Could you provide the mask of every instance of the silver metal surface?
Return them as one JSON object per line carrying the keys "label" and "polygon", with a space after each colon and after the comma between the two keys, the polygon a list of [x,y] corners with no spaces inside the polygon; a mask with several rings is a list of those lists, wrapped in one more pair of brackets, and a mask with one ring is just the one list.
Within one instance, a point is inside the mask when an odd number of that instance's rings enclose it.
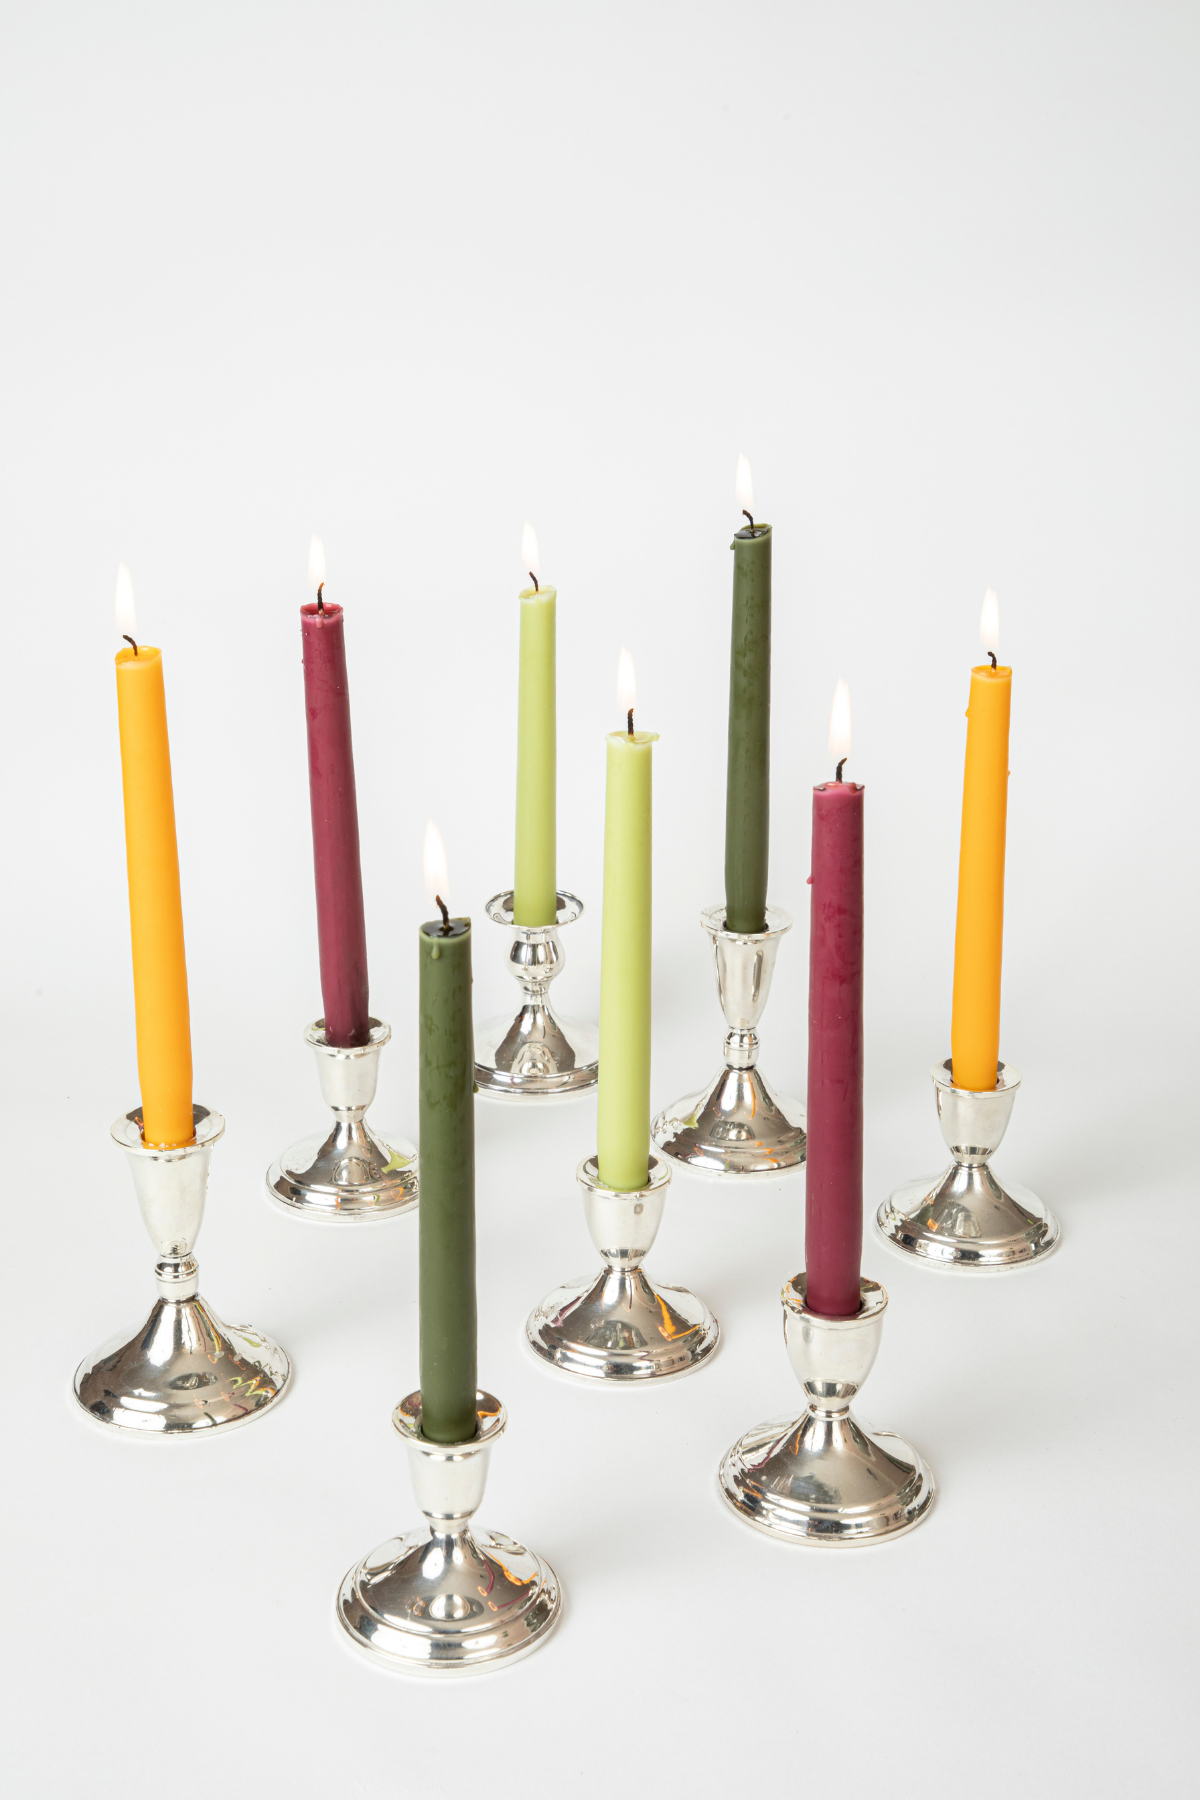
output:
{"label": "silver metal surface", "polygon": [[598,1027],[562,1018],[550,1008],[548,986],[561,972],[566,959],[558,935],[561,928],[576,921],[585,910],[582,901],[567,892],[558,892],[556,924],[543,927],[518,926],[513,921],[511,889],[493,897],[486,905],[487,916],[513,933],[507,960],[522,992],[522,1003],[515,1017],[507,1014],[480,1025],[475,1032],[475,1079],[480,1095],[511,1099],[546,1099],[579,1093],[595,1085],[598,1075],[599,1043]]}
{"label": "silver metal surface", "polygon": [[556,1288],[529,1317],[525,1332],[535,1353],[555,1369],[591,1378],[632,1381],[688,1374],[708,1358],[719,1344],[719,1325],[704,1303],[684,1288],[651,1285],[640,1266],[659,1229],[671,1172],[666,1163],[651,1155],[649,1183],[632,1193],[613,1189],[600,1182],[596,1157],[586,1159],[577,1170],[587,1226],[604,1265],[598,1276]]}
{"label": "silver metal surface", "polygon": [[827,1318],[810,1312],[806,1303],[806,1275],[793,1277],[783,1290],[784,1328],[789,1358],[809,1404],[802,1416],[773,1420],[747,1433],[725,1454],[718,1474],[723,1499],[741,1518],[763,1532],[788,1541],[818,1545],[872,1544],[907,1532],[928,1515],[935,1497],[934,1477],[917,1452],[894,1433],[864,1429],[849,1407],[874,1364],[888,1297],[878,1282],[862,1280],[860,1313],[848,1318]]}
{"label": "silver metal surface", "polygon": [[365,1222],[393,1217],[414,1209],[418,1202],[418,1156],[414,1145],[390,1133],[386,1138],[365,1123],[365,1115],[375,1096],[380,1055],[391,1034],[390,1026],[372,1017],[368,1044],[357,1047],[338,1047],[326,1043],[323,1018],[306,1028],[305,1040],[314,1050],[323,1098],[335,1117],[334,1128],[327,1134],[317,1133],[292,1145],[269,1169],[266,1179],[268,1197],[295,1215],[317,1220]]}
{"label": "silver metal surface", "polygon": [[877,1213],[876,1230],[887,1245],[934,1266],[947,1269],[1001,1272],[1026,1267],[1052,1253],[1060,1239],[1060,1225],[1036,1195],[1019,1184],[1000,1185],[990,1167],[990,1159],[1004,1137],[1021,1077],[1011,1064],[999,1063],[996,1089],[978,1092],[954,1086],[950,1059],[935,1064],[932,1071],[942,1134],[954,1160],[943,1175],[914,1180],[897,1189]]}
{"label": "silver metal surface", "polygon": [[791,927],[791,917],[779,909],[767,908],[767,930],[759,934],[735,934],[724,929],[725,908],[715,906],[701,913],[701,923],[712,939],[719,997],[728,1028],[725,1043],[725,1066],[703,1092],[687,1096],[658,1114],[652,1125],[652,1140],[665,1156],[696,1173],[716,1177],[775,1177],[803,1167],[806,1155],[805,1107],[799,1100],[773,1092],[758,1071],[759,1038],[756,1030],[768,997],[780,940]]}
{"label": "silver metal surface", "polygon": [[561,1608],[561,1585],[549,1565],[517,1542],[496,1532],[472,1534],[469,1521],[483,1499],[490,1451],[505,1429],[506,1410],[491,1394],[477,1393],[477,1436],[455,1446],[434,1443],[422,1437],[420,1392],[409,1395],[393,1412],[393,1425],[407,1446],[414,1494],[428,1526],[382,1544],[347,1574],[337,1595],[337,1618],[356,1646],[396,1671],[421,1675],[472,1674],[516,1661],[542,1644],[557,1625]]}
{"label": "silver metal surface", "polygon": [[203,1217],[212,1149],[225,1129],[222,1116],[197,1105],[193,1110],[196,1137],[190,1145],[164,1149],[144,1144],[140,1108],[119,1118],[112,1127],[112,1138],[127,1154],[144,1223],[159,1256],[155,1271],[160,1297],[142,1328],[131,1339],[114,1338],[80,1366],[73,1381],[76,1398],[93,1420],[119,1429],[161,1436],[195,1435],[237,1425],[257,1416],[279,1399],[291,1376],[290,1360],[281,1348],[249,1327],[225,1327],[199,1295],[194,1245]]}

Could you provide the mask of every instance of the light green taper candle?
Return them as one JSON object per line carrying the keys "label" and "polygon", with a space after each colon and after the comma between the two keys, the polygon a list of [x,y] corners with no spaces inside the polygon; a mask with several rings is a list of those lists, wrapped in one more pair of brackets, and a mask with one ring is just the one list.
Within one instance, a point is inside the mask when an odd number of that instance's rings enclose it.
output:
{"label": "light green taper candle", "polygon": [[[652,747],[659,734],[626,730],[607,737],[607,757],[597,1142],[600,1181],[613,1188],[628,1192],[645,1186],[649,1178],[650,1108],[652,865]],[[632,700],[632,692],[621,694],[622,705]]]}
{"label": "light green taper candle", "polygon": [[523,556],[534,584],[520,593],[520,643],[516,827],[513,918],[518,926],[548,926],[556,922],[556,589],[538,586],[537,538],[527,523],[523,540]]}

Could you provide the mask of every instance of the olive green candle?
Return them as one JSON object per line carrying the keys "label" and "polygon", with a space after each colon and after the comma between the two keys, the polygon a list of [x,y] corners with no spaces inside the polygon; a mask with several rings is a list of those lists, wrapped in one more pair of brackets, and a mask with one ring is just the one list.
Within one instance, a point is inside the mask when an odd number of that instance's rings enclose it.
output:
{"label": "olive green candle", "polygon": [[474,1067],[470,920],[459,918],[426,923],[420,928],[419,1039],[420,1206],[419,1213],[420,1382],[423,1436],[442,1443],[462,1442],[476,1435],[477,1343],[474,1163]]}
{"label": "olive green candle", "polygon": [[733,541],[734,565],[728,734],[726,839],[725,847],[726,928],[739,934],[765,931],[769,848],[770,676],[771,647],[771,526],[756,524],[737,532]]}

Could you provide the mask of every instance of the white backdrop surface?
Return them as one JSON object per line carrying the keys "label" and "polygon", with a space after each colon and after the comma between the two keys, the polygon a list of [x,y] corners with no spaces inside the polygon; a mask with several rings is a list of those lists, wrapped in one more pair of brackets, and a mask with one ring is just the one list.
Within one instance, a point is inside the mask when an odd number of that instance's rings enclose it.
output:
{"label": "white backdrop surface", "polygon": [[[7,6],[0,21],[6,845],[4,1686],[15,1794],[439,1795],[883,1785],[896,1796],[1193,1793],[1195,1392],[1195,943],[1198,11],[1190,4],[744,4]],[[301,1029],[319,1010],[297,616],[314,529],[347,617],[374,1010],[394,1024],[375,1117],[415,1135],[415,946],[424,819],[443,826],[456,906],[475,915],[478,1011],[513,997],[484,899],[511,880],[519,529],[533,519],[560,606],[560,881],[589,901],[558,990],[568,1011],[597,1007],[604,755],[618,646],[630,645],[656,750],[655,1106],[714,1072],[722,1032],[698,910],[720,899],[733,467],[743,449],[776,536],[772,900],[796,914],[764,1025],[764,1070],[782,1087],[804,1086],[809,788],[825,776],[828,703],[840,674],[854,695],[854,776],[868,785],[867,1206],[941,1156],[928,1068],[947,1049],[964,706],[983,587],[996,585],[1014,692],[1003,1051],[1025,1078],[999,1168],[1042,1192],[1063,1219],[1063,1248],[1040,1272],[976,1284],[909,1269],[868,1240],[866,1265],[893,1297],[863,1413],[918,1443],[941,1483],[931,1522],[892,1547],[836,1555],[787,1549],[738,1526],[716,1498],[718,1456],[746,1426],[798,1403],[781,1342],[778,1288],[803,1260],[803,1181],[738,1195],[677,1178],[651,1268],[704,1294],[726,1329],[715,1363],[663,1392],[601,1393],[546,1376],[520,1348],[525,1312],[590,1261],[572,1170],[594,1146],[594,1103],[535,1118],[478,1106],[481,1378],[510,1408],[481,1519],[533,1543],[562,1574],[569,1611],[556,1639],[510,1673],[443,1688],[377,1675],[336,1640],[331,1598],[347,1565],[416,1515],[388,1411],[416,1382],[415,1219],[341,1236],[276,1217],[260,1195],[266,1163],[321,1112]],[[165,652],[200,1100],[227,1115],[198,1255],[214,1307],[276,1334],[296,1359],[295,1390],[275,1416],[211,1445],[113,1443],[73,1414],[68,1379],[81,1355],[149,1309],[153,1260],[108,1123],[137,1099],[110,610],[117,560],[131,564],[142,632]]]}

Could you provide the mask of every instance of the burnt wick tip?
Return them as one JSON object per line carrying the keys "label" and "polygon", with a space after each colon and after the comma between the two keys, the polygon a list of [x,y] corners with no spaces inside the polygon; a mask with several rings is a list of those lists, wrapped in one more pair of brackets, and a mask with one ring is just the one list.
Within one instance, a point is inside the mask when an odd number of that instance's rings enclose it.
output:
{"label": "burnt wick tip", "polygon": [[132,647],[135,658],[139,653],[138,645],[130,635],[126,634],[122,634],[125,641]]}
{"label": "burnt wick tip", "polygon": [[634,724],[633,709],[629,708],[627,716],[627,731],[630,736],[634,736]]}
{"label": "burnt wick tip", "polygon": [[836,769],[836,782],[840,784],[843,783],[843,770],[847,759],[845,757],[838,761]]}
{"label": "burnt wick tip", "polygon": [[323,581],[318,585],[317,594],[317,610],[319,614],[324,615],[323,592],[324,583]]}
{"label": "burnt wick tip", "polygon": [[529,572],[533,587],[535,592],[540,592],[539,582],[537,577],[532,570]]}
{"label": "burnt wick tip", "polygon": [[749,522],[751,531],[755,531],[755,522],[753,517],[748,509],[743,508],[743,514]]}
{"label": "burnt wick tip", "polygon": [[992,669],[997,669],[997,658],[996,653],[992,651],[988,651],[987,653],[990,659]]}
{"label": "burnt wick tip", "polygon": [[450,935],[450,922],[447,905],[443,901],[440,896],[435,894],[435,901],[442,915],[442,935]]}

